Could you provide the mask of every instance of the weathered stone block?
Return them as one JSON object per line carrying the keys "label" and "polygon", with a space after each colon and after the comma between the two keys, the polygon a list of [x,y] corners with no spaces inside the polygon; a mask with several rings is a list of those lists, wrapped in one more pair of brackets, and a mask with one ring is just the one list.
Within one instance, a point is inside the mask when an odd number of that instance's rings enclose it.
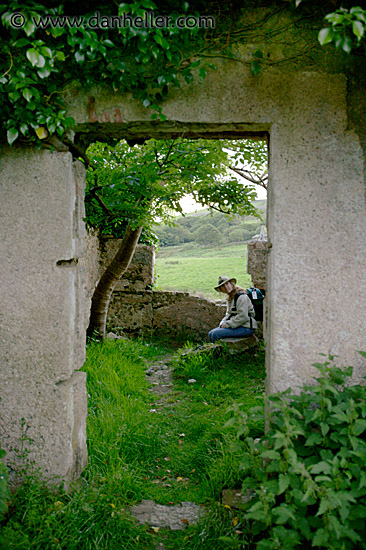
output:
{"label": "weathered stone block", "polygon": [[[1,156],[0,205],[2,223],[7,229],[0,242],[2,265],[0,280],[2,289],[0,310],[5,321],[0,326],[2,346],[0,389],[0,412],[3,444],[7,453],[7,461],[13,469],[17,461],[13,448],[20,448],[23,418],[26,436],[32,439],[31,457],[47,476],[59,475],[68,477],[74,469],[72,445],[72,434],[74,430],[73,377],[74,370],[81,367],[85,357],[85,297],[81,272],[78,264],[79,256],[85,252],[82,242],[86,236],[82,221],[83,211],[84,170],[79,163],[73,163],[71,154],[18,148],[4,149]],[[80,445],[79,462],[86,463],[86,447]],[[68,391],[62,389],[69,381],[71,385]]]}
{"label": "weathered stone block", "polygon": [[251,276],[253,286],[260,289],[266,290],[267,265],[268,249],[268,241],[252,240],[247,243],[247,271]]}

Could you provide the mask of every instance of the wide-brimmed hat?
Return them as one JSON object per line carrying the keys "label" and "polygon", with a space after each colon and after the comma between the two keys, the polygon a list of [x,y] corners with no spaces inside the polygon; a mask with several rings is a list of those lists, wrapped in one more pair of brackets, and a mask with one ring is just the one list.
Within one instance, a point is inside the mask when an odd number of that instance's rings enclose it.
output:
{"label": "wide-brimmed hat", "polygon": [[236,284],[237,280],[235,278],[231,278],[224,276],[220,276],[218,280],[218,284],[215,288],[216,291],[220,292],[220,289],[225,283],[230,282],[234,284]]}

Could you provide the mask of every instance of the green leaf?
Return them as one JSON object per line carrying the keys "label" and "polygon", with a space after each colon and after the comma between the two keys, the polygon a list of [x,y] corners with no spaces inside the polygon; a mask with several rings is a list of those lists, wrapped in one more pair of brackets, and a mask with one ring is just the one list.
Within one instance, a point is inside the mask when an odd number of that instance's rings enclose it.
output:
{"label": "green leaf", "polygon": [[19,133],[17,129],[15,128],[9,128],[7,132],[7,140],[10,146],[18,137]]}
{"label": "green leaf", "polygon": [[48,47],[41,47],[40,50],[41,54],[45,57],[52,58],[53,56],[51,49]]}
{"label": "green leaf", "polygon": [[312,541],[312,546],[317,546],[329,548],[328,542],[329,538],[328,534],[326,530],[322,528],[321,528],[316,531],[316,532]]}
{"label": "green leaf", "polygon": [[267,450],[269,451],[265,451],[261,454],[262,458],[267,458],[273,460],[279,460],[281,457],[280,453],[277,452],[273,450]]}
{"label": "green leaf", "polygon": [[255,57],[259,58],[259,59],[263,58],[263,52],[260,50],[258,50],[254,52],[253,55]]}
{"label": "green leaf", "polygon": [[281,504],[281,505],[277,507],[272,509],[273,516],[277,516],[276,524],[282,524],[286,523],[289,519],[296,520],[296,518],[291,507],[290,506],[285,504]]}
{"label": "green leaf", "polygon": [[37,74],[41,77],[39,78],[47,78],[51,73],[51,71],[49,69],[45,68],[37,70]]}
{"label": "green leaf", "polygon": [[280,474],[279,477],[279,494],[281,494],[289,487],[290,483],[290,478],[288,475]]}
{"label": "green leaf", "polygon": [[318,463],[311,466],[310,470],[311,474],[315,474],[322,473],[326,474],[326,475],[331,473],[331,468],[330,464],[324,461],[322,461]]}
{"label": "green leaf", "polygon": [[57,50],[55,56],[57,60],[62,62],[65,61],[65,56],[63,52],[58,50],[58,52]]}
{"label": "green leaf", "polygon": [[28,125],[24,123],[20,125],[20,130],[24,136],[28,131]]}
{"label": "green leaf", "polygon": [[27,49],[26,56],[32,65],[32,66],[36,66],[38,62],[39,58],[39,54],[37,50],[33,48],[32,48],[28,50]]}
{"label": "green leaf", "polygon": [[36,29],[36,27],[32,21],[33,20],[28,19],[24,27],[23,28],[27,36],[31,36],[33,34]]}
{"label": "green leaf", "polygon": [[342,38],[341,43],[340,45],[343,50],[344,51],[349,54],[352,50],[353,43],[351,38],[347,36]]}
{"label": "green leaf", "polygon": [[75,53],[75,58],[77,62],[81,64],[82,63],[85,61],[85,54],[81,53],[78,51],[76,52]]}
{"label": "green leaf", "polygon": [[352,25],[352,29],[354,34],[356,35],[359,40],[363,37],[365,32],[365,28],[363,24],[359,21],[354,21]]}
{"label": "green leaf", "polygon": [[251,62],[251,71],[254,76],[256,76],[260,73],[262,68],[261,65],[260,61],[259,61],[256,60]]}
{"label": "green leaf", "polygon": [[25,99],[29,102],[33,96],[31,90],[27,88],[26,88],[22,90],[22,94]]}
{"label": "green leaf", "polygon": [[358,436],[365,431],[366,427],[366,420],[362,419],[357,419],[355,422],[353,429],[354,433],[354,435]]}
{"label": "green leaf", "polygon": [[330,427],[326,423],[322,422],[320,422],[321,434],[322,432],[323,437],[325,437],[329,431]]}
{"label": "green leaf", "polygon": [[229,547],[233,548],[237,548],[237,541],[235,538],[231,538],[227,536],[222,536],[217,539],[227,545]]}
{"label": "green leaf", "polygon": [[318,36],[318,40],[322,46],[332,41],[334,37],[334,30],[331,28],[324,28],[319,31]]}

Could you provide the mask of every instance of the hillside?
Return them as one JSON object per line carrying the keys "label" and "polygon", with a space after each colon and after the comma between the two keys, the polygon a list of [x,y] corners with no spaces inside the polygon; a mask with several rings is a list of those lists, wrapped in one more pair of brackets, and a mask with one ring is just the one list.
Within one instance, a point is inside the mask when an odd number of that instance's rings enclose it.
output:
{"label": "hillside", "polygon": [[259,233],[261,226],[265,225],[266,211],[266,200],[254,201],[261,218],[250,216],[234,216],[230,218],[221,213],[217,212],[211,214],[208,210],[204,210],[194,213],[176,217],[173,222],[174,225],[160,225],[155,228],[155,232],[159,239],[160,248],[175,246],[186,243],[195,243],[199,245],[221,244],[238,243],[250,240],[250,238]]}
{"label": "hillside", "polygon": [[[161,237],[161,245],[156,254],[155,272],[156,276],[155,289],[188,291],[193,294],[198,294],[213,299],[221,298],[220,294],[214,291],[219,275],[223,274],[232,277],[236,277],[239,285],[245,287],[250,286],[251,279],[247,272],[247,250],[246,241],[259,232],[264,222],[257,218],[251,216],[228,219],[222,214],[216,213],[211,216],[206,210],[176,218],[174,227],[161,226],[157,232]],[[255,203],[262,216],[265,221],[266,199]]]}

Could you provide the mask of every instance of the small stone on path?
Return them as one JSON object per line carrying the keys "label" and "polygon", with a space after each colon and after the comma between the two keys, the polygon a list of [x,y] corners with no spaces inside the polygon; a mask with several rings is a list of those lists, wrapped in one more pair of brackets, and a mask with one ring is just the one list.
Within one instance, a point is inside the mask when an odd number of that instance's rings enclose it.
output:
{"label": "small stone on path", "polygon": [[151,500],[143,500],[141,503],[131,508],[131,513],[140,523],[149,525],[156,528],[168,528],[172,530],[183,530],[189,525],[196,523],[200,518],[204,509],[200,506],[191,502],[182,502],[177,505],[160,505]]}

